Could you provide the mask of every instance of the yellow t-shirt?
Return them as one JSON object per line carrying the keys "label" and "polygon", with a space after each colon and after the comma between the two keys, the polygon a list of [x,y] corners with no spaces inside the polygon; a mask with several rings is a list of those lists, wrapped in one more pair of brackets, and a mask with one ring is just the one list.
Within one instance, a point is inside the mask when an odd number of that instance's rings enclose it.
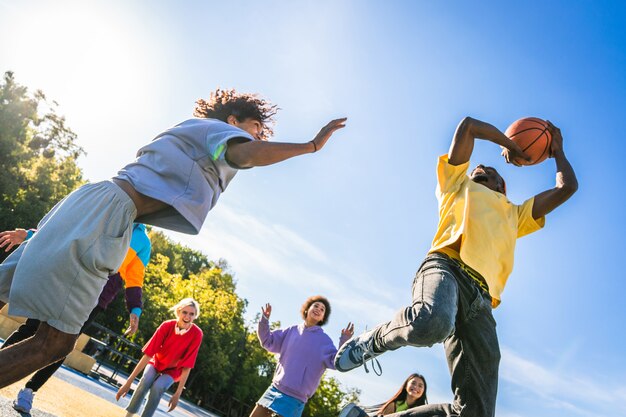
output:
{"label": "yellow t-shirt", "polygon": [[447,154],[439,158],[437,169],[438,184],[436,193],[439,204],[439,224],[429,253],[440,251],[450,255],[449,246],[461,239],[459,255],[460,260],[483,276],[489,287],[490,294],[494,300],[494,306],[498,305],[507,280],[513,268],[516,239],[538,230],[545,225],[545,216],[536,221],[532,216],[534,197],[527,200],[521,205],[512,204],[506,196],[470,180],[466,174],[469,166],[469,162],[456,166],[449,164]]}

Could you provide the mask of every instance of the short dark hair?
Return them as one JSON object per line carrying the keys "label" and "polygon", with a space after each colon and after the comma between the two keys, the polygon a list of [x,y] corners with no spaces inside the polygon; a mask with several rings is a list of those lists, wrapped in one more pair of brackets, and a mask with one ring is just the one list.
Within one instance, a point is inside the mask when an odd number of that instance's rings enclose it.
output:
{"label": "short dark hair", "polygon": [[255,94],[243,93],[237,93],[235,89],[218,89],[211,93],[208,100],[202,99],[197,100],[193,115],[202,118],[212,118],[227,122],[228,117],[232,115],[240,122],[250,118],[258,121],[262,123],[261,139],[266,140],[273,135],[273,131],[272,126],[274,122],[273,116],[277,113],[278,107]]}
{"label": "short dark hair", "polygon": [[307,299],[304,303],[301,308],[301,314],[303,319],[306,320],[308,310],[313,303],[317,302],[321,302],[325,306],[325,310],[324,319],[318,323],[319,327],[325,325],[328,321],[331,311],[331,307],[328,299],[320,295],[315,295],[317,296],[312,296]]}

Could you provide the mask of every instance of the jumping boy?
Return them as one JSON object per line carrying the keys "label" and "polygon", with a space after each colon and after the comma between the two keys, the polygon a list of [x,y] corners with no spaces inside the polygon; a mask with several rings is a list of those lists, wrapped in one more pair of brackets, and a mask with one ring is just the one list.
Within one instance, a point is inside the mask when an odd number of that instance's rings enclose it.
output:
{"label": "jumping boy", "polygon": [[331,121],[308,143],[275,143],[264,141],[272,133],[270,125],[277,107],[254,95],[217,89],[207,101],[198,99],[194,114],[197,118],[185,121],[159,135],[150,143],[139,150],[135,161],[126,166],[111,180],[82,186],[56,205],[39,223],[38,231],[26,245],[22,245],[0,265],[0,308],[8,301],[10,314],[42,321],[34,337],[0,351],[0,389],[69,354],[81,327],[95,306],[108,275],[119,267],[128,248],[133,221],[197,235],[208,213],[239,169],[275,164],[290,158],[322,149],[333,133],[345,126],[345,117]]}
{"label": "jumping boy", "polygon": [[[564,153],[560,130],[548,122],[552,136],[551,155],[557,163],[556,186],[529,199],[521,205],[513,204],[507,200],[505,182],[495,169],[479,164],[468,177],[466,174],[475,139],[485,139],[502,146],[506,161],[516,164],[526,157],[517,145],[492,125],[467,117],[459,124],[447,155],[441,156],[437,168],[437,196],[439,204],[439,224],[429,253],[417,273],[412,288],[413,304],[398,312],[392,320],[352,339],[341,347],[335,359],[336,369],[345,372],[362,365],[384,352],[406,346],[430,346],[443,341],[451,375],[454,400],[452,404],[425,405],[392,415],[416,417],[454,415],[489,417],[495,415],[495,410],[500,354],[492,308],[500,303],[501,294],[513,266],[513,255],[516,239],[542,228],[547,214],[565,202],[577,189],[577,179]],[[357,406],[342,411],[342,417],[360,417],[365,415]]]}

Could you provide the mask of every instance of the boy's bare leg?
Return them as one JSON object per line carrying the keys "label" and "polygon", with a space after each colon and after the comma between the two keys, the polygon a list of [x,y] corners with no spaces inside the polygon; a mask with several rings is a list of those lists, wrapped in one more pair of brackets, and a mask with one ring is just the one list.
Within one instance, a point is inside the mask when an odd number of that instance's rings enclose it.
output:
{"label": "boy's bare leg", "polygon": [[46,323],[41,323],[37,332],[34,336],[0,351],[0,388],[3,388],[14,383],[36,371],[68,355],[74,347],[78,335],[70,334],[62,332],[50,326]]}

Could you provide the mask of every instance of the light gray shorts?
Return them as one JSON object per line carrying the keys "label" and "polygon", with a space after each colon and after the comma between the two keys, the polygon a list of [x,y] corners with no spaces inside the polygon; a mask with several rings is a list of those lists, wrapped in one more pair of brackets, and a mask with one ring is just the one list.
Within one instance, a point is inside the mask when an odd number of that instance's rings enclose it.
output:
{"label": "light gray shorts", "polygon": [[136,209],[130,197],[112,181],[103,181],[98,183],[84,185],[59,202],[39,223],[38,230],[31,239],[21,245],[0,265],[0,300],[9,302],[9,314],[40,320],[65,333],[77,334],[95,306],[109,275],[118,270],[128,250]]}

